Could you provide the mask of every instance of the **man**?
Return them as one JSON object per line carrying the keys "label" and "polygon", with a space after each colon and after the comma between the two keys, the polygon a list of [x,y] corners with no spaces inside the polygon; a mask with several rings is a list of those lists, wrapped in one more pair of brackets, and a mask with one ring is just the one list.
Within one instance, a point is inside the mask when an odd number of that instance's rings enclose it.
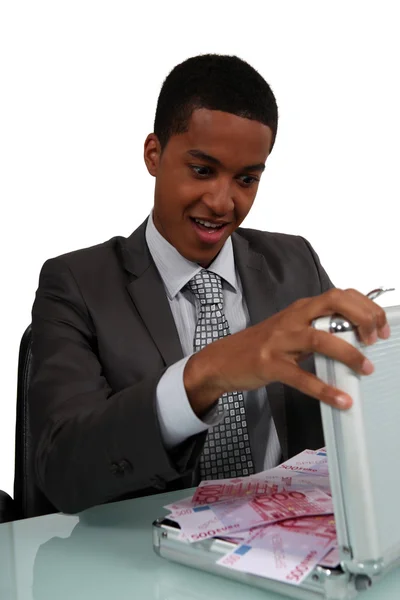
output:
{"label": "man", "polygon": [[238,228],[250,210],[277,131],[277,107],[273,92],[254,68],[236,57],[206,55],[192,58],[177,66],[164,81],[157,107],[154,130],[145,140],[144,157],[149,173],[155,177],[154,209],[148,220],[127,239],[118,237],[98,246],[74,252],[44,263],[33,311],[33,372],[30,393],[31,427],[36,450],[35,465],[38,484],[57,509],[72,513],[98,503],[193,485],[203,478],[245,475],[271,467],[307,447],[315,448],[323,444],[318,400],[346,409],[352,399],[315,378],[311,354],[316,351],[340,360],[361,374],[370,374],[374,368],[354,347],[312,328],[313,318],[340,312],[357,325],[360,338],[368,344],[389,335],[384,311],[357,291],[334,290],[313,249],[304,238]]}

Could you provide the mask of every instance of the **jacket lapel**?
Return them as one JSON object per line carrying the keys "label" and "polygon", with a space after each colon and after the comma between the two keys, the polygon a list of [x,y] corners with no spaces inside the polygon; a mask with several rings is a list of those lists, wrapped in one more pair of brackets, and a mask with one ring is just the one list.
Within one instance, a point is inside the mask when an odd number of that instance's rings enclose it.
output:
{"label": "jacket lapel", "polygon": [[271,274],[265,257],[251,249],[247,240],[235,232],[232,236],[233,247],[235,259],[235,264],[238,270],[242,284],[245,297],[250,316],[251,324],[254,325],[268,318],[273,315],[281,309],[279,297],[279,289]]}
{"label": "jacket lapel", "polygon": [[178,334],[163,283],[159,273],[152,259],[145,238],[147,220],[127,239],[121,243],[121,256],[124,268],[134,276],[127,286],[128,292],[148,331],[159,351],[167,367],[183,358],[183,354]]}
{"label": "jacket lapel", "polygon": [[[232,238],[236,266],[242,283],[243,291],[250,317],[251,324],[255,325],[279,312],[286,306],[280,293],[280,284],[273,275],[264,256],[251,249],[247,240],[238,233],[233,233]],[[285,403],[284,386],[279,382],[273,382],[267,386],[268,399],[280,442],[284,459],[288,457],[287,423]]]}

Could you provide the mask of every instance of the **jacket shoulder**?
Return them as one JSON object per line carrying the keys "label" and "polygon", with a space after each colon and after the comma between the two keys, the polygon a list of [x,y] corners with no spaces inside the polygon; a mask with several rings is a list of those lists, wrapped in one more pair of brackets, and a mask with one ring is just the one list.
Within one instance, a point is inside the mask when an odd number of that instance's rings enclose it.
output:
{"label": "jacket shoulder", "polygon": [[129,237],[115,236],[102,243],[63,254],[49,260],[45,263],[63,265],[81,276],[91,272],[92,276],[100,274],[101,278],[108,274],[125,271],[125,267],[132,272],[132,261],[130,255],[134,256],[133,264],[137,266],[138,263],[147,267],[148,261],[145,238],[146,219]]}
{"label": "jacket shoulder", "polygon": [[120,262],[119,257],[121,250],[127,239],[121,236],[116,236],[106,241],[89,247],[74,250],[51,258],[46,261],[45,265],[60,264],[64,265],[74,272],[83,272],[89,270],[91,272],[99,270],[107,269],[107,266],[115,266],[115,264]]}
{"label": "jacket shoulder", "polygon": [[82,259],[98,258],[100,256],[115,252],[116,248],[127,239],[121,236],[114,236],[108,240],[94,245],[70,251],[51,258],[48,260],[60,260],[69,263],[79,262]]}
{"label": "jacket shoulder", "polygon": [[239,228],[237,232],[241,239],[247,242],[250,250],[260,257],[260,262],[268,272],[270,277],[277,282],[286,281],[296,289],[303,286],[302,294],[305,296],[323,292],[334,286],[321,264],[318,256],[308,240],[298,235],[262,231],[253,229]]}
{"label": "jacket shoulder", "polygon": [[304,252],[310,256],[310,244],[302,237],[297,235],[274,232],[263,231],[249,228],[238,228],[237,233],[240,237],[244,239],[249,243],[249,247],[256,252],[267,255],[271,254],[281,254],[286,255],[299,252]]}

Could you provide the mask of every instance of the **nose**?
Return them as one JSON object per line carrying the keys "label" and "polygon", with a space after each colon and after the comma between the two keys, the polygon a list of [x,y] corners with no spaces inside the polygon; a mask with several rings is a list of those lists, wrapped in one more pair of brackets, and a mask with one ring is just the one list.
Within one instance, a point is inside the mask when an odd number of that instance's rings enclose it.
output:
{"label": "nose", "polygon": [[218,216],[223,216],[233,211],[235,204],[233,195],[233,191],[229,182],[223,181],[215,182],[214,180],[212,187],[210,187],[203,193],[202,200],[203,202],[212,213]]}

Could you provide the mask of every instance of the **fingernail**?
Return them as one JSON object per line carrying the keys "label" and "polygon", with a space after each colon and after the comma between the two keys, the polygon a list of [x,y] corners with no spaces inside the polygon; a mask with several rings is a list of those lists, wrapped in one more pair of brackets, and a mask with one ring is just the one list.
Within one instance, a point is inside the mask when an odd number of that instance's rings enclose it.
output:
{"label": "fingernail", "polygon": [[372,345],[372,344],[376,343],[378,339],[378,335],[376,331],[374,331],[368,338],[368,344]]}
{"label": "fingernail", "polygon": [[370,360],[366,358],[363,362],[361,368],[362,372],[367,375],[369,375],[373,373],[374,371],[374,366]]}
{"label": "fingernail", "polygon": [[386,324],[380,329],[379,333],[381,338],[384,339],[388,339],[390,336],[390,328],[388,324]]}
{"label": "fingernail", "polygon": [[342,394],[339,394],[334,397],[336,407],[340,409],[346,409],[351,407],[352,403],[352,402],[351,398],[346,395]]}

